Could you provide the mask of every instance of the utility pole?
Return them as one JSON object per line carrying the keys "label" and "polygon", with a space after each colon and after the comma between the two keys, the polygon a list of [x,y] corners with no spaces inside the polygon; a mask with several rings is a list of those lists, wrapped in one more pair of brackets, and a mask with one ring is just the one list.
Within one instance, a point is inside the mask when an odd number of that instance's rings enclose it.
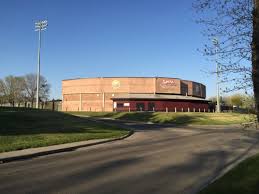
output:
{"label": "utility pole", "polygon": [[43,20],[45,21],[39,21],[35,23],[35,31],[38,31],[39,32],[38,39],[38,57],[37,74],[37,83],[36,100],[36,107],[38,110],[39,106],[39,95],[40,79],[40,57],[41,41],[41,31],[47,30],[46,29],[46,28],[48,24],[47,25],[47,20]]}
{"label": "utility pole", "polygon": [[215,47],[216,59],[216,86],[217,90],[216,88],[217,98],[217,103],[216,112],[219,113],[221,112],[220,104],[220,100],[219,89],[220,91],[219,84],[219,68],[218,57],[219,45],[217,37],[216,39],[215,37],[212,41]]}

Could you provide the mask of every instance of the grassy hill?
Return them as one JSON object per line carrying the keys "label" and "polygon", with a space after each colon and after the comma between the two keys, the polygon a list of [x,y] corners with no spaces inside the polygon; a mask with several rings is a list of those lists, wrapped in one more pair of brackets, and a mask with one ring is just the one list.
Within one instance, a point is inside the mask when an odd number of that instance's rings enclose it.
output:
{"label": "grassy hill", "polygon": [[28,148],[37,147],[66,143],[86,140],[97,139],[110,138],[115,137],[122,136],[128,133],[128,131],[113,126],[109,126],[92,121],[82,118],[60,112],[54,112],[45,110],[27,109],[20,109],[0,108],[0,152],[3,152]]}
{"label": "grassy hill", "polygon": [[178,113],[172,112],[129,112],[74,112],[70,112],[70,114],[77,115],[89,116],[94,117],[107,117],[117,119],[136,121],[150,122],[157,123],[171,123],[179,125],[220,125],[239,124],[253,120],[254,120],[255,116],[253,115],[234,113],[201,113],[195,112],[197,113],[177,112]]}

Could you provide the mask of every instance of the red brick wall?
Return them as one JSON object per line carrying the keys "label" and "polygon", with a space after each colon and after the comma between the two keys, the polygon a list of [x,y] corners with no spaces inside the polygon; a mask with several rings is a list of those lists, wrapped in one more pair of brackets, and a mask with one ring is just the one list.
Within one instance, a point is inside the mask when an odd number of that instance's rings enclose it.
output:
{"label": "red brick wall", "polygon": [[[205,98],[206,94],[206,88],[204,85],[190,81],[176,79],[174,78],[161,78],[163,77],[155,78],[157,77],[149,78],[120,77],[116,77],[112,78],[90,78],[70,80],[62,80],[62,96],[63,94],[62,109],[64,111],[113,111],[113,102],[111,98],[118,95],[131,93],[146,94],[164,93],[167,94],[179,94],[186,95],[186,91],[188,91],[187,95],[192,96],[192,95]],[[157,107],[162,110],[166,107],[170,108],[179,107],[179,110],[183,107],[187,107],[191,105],[184,101],[180,108],[178,103],[173,105],[173,102],[164,104],[157,102]],[[192,105],[193,108],[195,105]],[[188,89],[186,88],[188,85]]]}
{"label": "red brick wall", "polygon": [[128,107],[122,107],[118,108],[117,106],[117,111],[129,111],[129,107],[130,109],[130,111],[137,111],[136,108],[136,104],[139,103],[144,103],[145,107],[145,110],[142,111],[147,111],[148,109],[148,103],[154,103],[155,105],[155,111],[166,111],[166,107],[167,108],[169,112],[174,112],[176,107],[177,112],[182,112],[182,108],[184,112],[188,112],[188,107],[190,112],[193,112],[195,108],[195,112],[199,112],[199,108],[201,112],[204,112],[204,108],[207,113],[208,111],[208,103],[204,102],[194,101],[190,102],[186,101],[153,101],[135,100],[128,101],[126,100],[118,100],[117,103],[130,103],[130,106]]}

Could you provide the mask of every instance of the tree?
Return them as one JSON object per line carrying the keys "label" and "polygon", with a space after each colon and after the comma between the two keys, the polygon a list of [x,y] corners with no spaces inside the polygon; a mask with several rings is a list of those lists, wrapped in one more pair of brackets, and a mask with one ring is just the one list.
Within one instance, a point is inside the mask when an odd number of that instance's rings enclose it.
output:
{"label": "tree", "polygon": [[232,104],[231,100],[231,96],[224,96],[223,99],[224,105],[231,106]]}
{"label": "tree", "polygon": [[11,75],[6,77],[5,76],[4,80],[0,80],[0,93],[2,93],[3,98],[13,106],[17,103],[19,104],[23,99],[24,97],[24,81],[23,77],[16,77]]}
{"label": "tree", "polygon": [[4,88],[4,84],[3,80],[0,79],[0,103],[1,105],[5,103],[6,103],[6,98]]}
{"label": "tree", "polygon": [[213,97],[209,97],[208,100],[209,100],[213,103],[216,103],[217,101],[217,97],[215,96],[211,96]]}
{"label": "tree", "polygon": [[[36,98],[36,87],[37,75],[35,74],[28,74],[24,76],[25,84],[25,89],[26,99],[28,99],[31,103],[33,108],[33,105]],[[50,84],[49,84],[44,76],[40,76],[40,80],[39,95],[40,101],[45,101],[48,99],[50,90]]]}
{"label": "tree", "polygon": [[240,94],[235,94],[230,97],[231,103],[233,106],[241,107],[243,104],[244,98],[245,97]]}
{"label": "tree", "polygon": [[33,104],[35,99],[36,91],[36,76],[33,74],[28,74],[24,76],[25,84],[25,91],[26,101],[27,99],[30,103],[31,101],[31,105],[33,108]]}
{"label": "tree", "polygon": [[[230,102],[230,98],[227,96],[220,96],[220,104],[223,105],[230,105],[231,103]],[[217,104],[217,96],[213,96],[208,99],[208,101],[209,99],[212,103]]]}
{"label": "tree", "polygon": [[[218,55],[217,63],[220,63],[220,71],[222,82],[228,82],[228,86],[233,84],[233,88],[226,88],[226,91],[230,91],[253,88],[257,110],[259,109],[259,63],[258,59],[259,47],[259,22],[258,18],[259,12],[259,0],[196,0],[194,4],[194,8],[200,15],[198,22],[205,25],[204,35],[211,41],[212,38],[218,37],[219,41],[217,52],[212,44],[205,45],[204,54],[207,56],[213,56]],[[258,111],[257,112],[257,118],[259,119]]]}
{"label": "tree", "polygon": [[254,112],[255,108],[255,103],[254,96],[250,95],[245,95],[243,101],[243,108],[245,108],[253,112]]}

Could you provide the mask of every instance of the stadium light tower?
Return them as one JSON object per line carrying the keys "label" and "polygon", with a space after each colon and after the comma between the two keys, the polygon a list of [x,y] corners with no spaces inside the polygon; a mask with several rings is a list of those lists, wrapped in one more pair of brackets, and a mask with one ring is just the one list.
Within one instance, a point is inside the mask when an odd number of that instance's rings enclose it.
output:
{"label": "stadium light tower", "polygon": [[220,103],[219,88],[219,70],[218,55],[219,47],[219,43],[217,38],[213,38],[213,40],[212,41],[215,47],[216,59],[216,74],[217,80],[216,78],[217,92],[217,105],[216,112],[220,113],[221,111]]}
{"label": "stadium light tower", "polygon": [[39,41],[38,46],[38,58],[37,75],[37,83],[36,100],[36,107],[38,110],[39,106],[39,93],[40,77],[40,57],[41,41],[41,31],[42,31],[46,30],[48,23],[47,25],[47,20],[42,20],[35,23],[35,31],[38,31],[39,32],[39,36],[38,41]]}

